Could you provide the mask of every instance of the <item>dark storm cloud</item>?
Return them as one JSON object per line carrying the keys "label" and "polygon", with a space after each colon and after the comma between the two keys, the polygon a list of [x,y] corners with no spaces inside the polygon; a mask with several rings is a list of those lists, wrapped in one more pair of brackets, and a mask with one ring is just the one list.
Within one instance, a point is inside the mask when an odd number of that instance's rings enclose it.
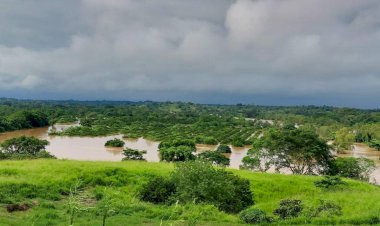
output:
{"label": "dark storm cloud", "polygon": [[367,107],[380,107],[380,66],[380,2],[376,0],[338,0],[332,1],[304,0],[195,0],[191,1],[169,0],[84,0],[66,1],[44,0],[3,0],[0,9],[0,96],[9,94],[20,97],[91,99],[131,99],[176,100],[227,103],[240,102],[270,104],[328,104]]}

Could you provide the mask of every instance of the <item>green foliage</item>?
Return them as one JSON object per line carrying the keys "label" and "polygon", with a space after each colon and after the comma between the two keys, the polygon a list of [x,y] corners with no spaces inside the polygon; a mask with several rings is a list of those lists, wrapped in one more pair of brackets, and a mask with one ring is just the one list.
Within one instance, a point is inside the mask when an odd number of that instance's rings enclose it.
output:
{"label": "green foliage", "polygon": [[149,202],[157,204],[162,203],[168,203],[173,194],[175,193],[176,189],[175,184],[169,179],[159,176],[158,176],[151,178],[146,184],[142,186],[141,190],[139,192],[139,198],[143,201]]}
{"label": "green foliage", "polygon": [[218,143],[218,141],[213,137],[204,137],[198,136],[197,138],[196,136],[195,142],[199,144],[215,145],[219,144]]}
{"label": "green foliage", "polygon": [[97,211],[102,217],[102,226],[105,226],[108,218],[109,218],[109,216],[116,212],[117,203],[116,199],[112,193],[106,188],[104,188],[104,189],[101,200],[98,202],[97,203],[96,207]]}
{"label": "green foliage", "polygon": [[45,150],[45,146],[49,144],[49,142],[45,140],[40,140],[34,137],[29,137],[24,136],[20,137],[9,139],[3,142],[0,146],[3,153],[14,154],[28,154],[35,155],[39,152]]}
{"label": "green foliage", "polygon": [[251,224],[256,224],[269,223],[273,222],[274,219],[271,217],[267,216],[266,212],[260,209],[252,208],[251,209],[247,209],[242,211],[240,214],[240,218],[244,223]]}
{"label": "green foliage", "polygon": [[344,177],[350,178],[367,181],[369,180],[370,175],[374,170],[376,166],[375,165],[374,161],[368,159],[362,158],[344,157],[339,157],[330,163],[329,170],[329,174],[332,175],[336,175]]}
{"label": "green foliage", "polygon": [[275,157],[271,153],[264,149],[258,150],[254,148],[253,148],[249,150],[248,149],[247,155],[242,159],[242,163],[240,166],[241,169],[246,169],[254,171],[259,171],[264,172],[268,171],[271,166],[275,164]]}
{"label": "green foliage", "polygon": [[198,158],[202,160],[205,160],[212,163],[212,164],[220,166],[228,166],[230,163],[230,159],[226,157],[222,154],[214,151],[206,151],[198,155]]}
{"label": "green foliage", "polygon": [[177,164],[175,170],[172,175],[173,180],[176,186],[176,190],[175,199],[185,203],[193,202],[198,203],[208,203],[213,204],[223,211],[231,213],[236,213],[250,206],[254,203],[249,181],[241,178],[231,173],[221,169],[215,169],[210,163],[195,161],[191,162],[186,162]]}
{"label": "green foliage", "polygon": [[[9,112],[6,117],[0,115],[0,132],[15,130],[22,129],[38,127],[43,127],[49,125],[49,122],[47,116],[42,112],[38,110],[17,110]],[[0,107],[0,114],[1,112],[1,105]]]}
{"label": "green foliage", "polygon": [[373,141],[372,139],[369,143],[369,146],[376,149],[376,150],[380,151],[380,140],[373,139]]}
{"label": "green foliage", "polygon": [[342,180],[340,177],[336,176],[327,176],[322,179],[314,182],[315,186],[319,188],[328,189],[339,187],[345,185],[347,185],[347,183],[343,181]]}
{"label": "green foliage", "polygon": [[105,146],[108,147],[122,147],[126,144],[125,143],[123,140],[116,138],[115,139],[109,140],[105,143]]}
{"label": "green foliage", "polygon": [[172,147],[166,147],[160,148],[159,152],[161,161],[173,162],[184,161],[195,160],[196,158],[196,156],[192,153],[195,153],[195,149],[191,147],[187,146],[174,146]]}
{"label": "green foliage", "polygon": [[129,175],[127,171],[125,169],[121,168],[104,168],[106,169],[98,170],[94,170],[93,172],[89,172],[80,176],[81,179],[83,184],[95,186],[95,185],[104,186],[124,186],[127,184]]}
{"label": "green foliage", "polygon": [[296,218],[297,217],[300,215],[303,209],[303,206],[301,200],[297,200],[285,199],[286,200],[281,200],[280,205],[278,208],[273,211],[274,214],[279,216],[280,219]]}
{"label": "green foliage", "polygon": [[18,160],[27,159],[50,158],[56,158],[45,150],[45,146],[49,144],[49,142],[45,140],[40,140],[34,137],[29,137],[23,136],[20,137],[9,139],[0,144],[0,160],[9,159]]}
{"label": "green foliage", "polygon": [[[104,187],[99,186],[94,183],[86,184],[86,177],[94,177],[103,171],[110,171],[110,169],[121,168],[120,175],[125,175],[125,183],[107,185],[107,189],[117,201],[117,205],[112,209],[117,210],[107,218],[107,225],[124,225],[126,221],[130,225],[160,225],[163,218],[163,225],[186,225],[196,222],[200,225],[216,225],[221,226],[242,225],[238,215],[221,212],[214,205],[190,202],[184,203],[180,202],[176,205],[156,205],[140,201],[137,195],[140,188],[154,175],[169,178],[174,165],[170,163],[151,163],[138,161],[118,162],[91,162],[43,159],[30,161],[8,161],[0,164],[0,205],[39,202],[27,211],[8,215],[4,207],[0,209],[0,225],[68,225],[69,215],[67,205],[70,189],[79,178],[82,182],[78,196],[82,206],[87,208],[87,211],[79,211],[75,216],[74,225],[102,225],[102,214],[98,208],[98,202],[104,197]],[[308,206],[312,206],[314,211],[319,207],[319,200],[332,201],[342,207],[342,215],[330,218],[324,211],[319,216],[308,218],[306,214],[299,217],[276,222],[272,225],[374,225],[380,222],[378,211],[380,207],[380,188],[360,181],[347,179],[347,188],[336,191],[315,188],[314,182],[320,180],[320,177],[314,176],[290,175],[259,173],[235,170],[230,170],[235,174],[250,181],[251,187],[255,192],[255,207],[270,213],[278,207],[278,202],[283,199],[293,197],[302,200],[305,205],[305,213]],[[271,225],[271,223],[262,223],[262,225]],[[174,196],[171,203],[176,202]]]}
{"label": "green foliage", "polygon": [[328,146],[325,141],[321,140],[315,132],[309,130],[297,129],[272,129],[267,131],[261,139],[256,140],[253,145],[255,150],[265,150],[265,155],[267,158],[267,162],[260,163],[266,167],[273,166],[277,169],[275,170],[287,169],[296,174],[312,174],[323,173],[323,171],[327,169],[332,157]]}
{"label": "green foliage", "polygon": [[335,135],[335,141],[334,143],[338,151],[351,149],[350,148],[350,147],[355,141],[355,134],[347,128],[345,127],[337,131]]}
{"label": "green foliage", "polygon": [[342,207],[333,201],[324,200],[320,200],[320,203],[316,210],[317,210],[315,217],[316,216],[328,216],[326,217],[341,216],[342,214]]}
{"label": "green foliage", "polygon": [[168,141],[164,141],[159,144],[159,149],[164,148],[176,147],[185,146],[189,147],[195,150],[196,149],[196,145],[194,141],[190,140],[182,139],[174,139],[176,140]]}
{"label": "green foliage", "polygon": [[230,153],[232,152],[230,147],[228,145],[224,144],[220,144],[217,148],[217,149],[216,151],[220,153]]}
{"label": "green foliage", "polygon": [[145,160],[143,156],[145,153],[146,155],[146,151],[141,151],[133,149],[128,149],[130,148],[123,150],[123,154],[125,157],[124,156],[123,161],[130,160]]}

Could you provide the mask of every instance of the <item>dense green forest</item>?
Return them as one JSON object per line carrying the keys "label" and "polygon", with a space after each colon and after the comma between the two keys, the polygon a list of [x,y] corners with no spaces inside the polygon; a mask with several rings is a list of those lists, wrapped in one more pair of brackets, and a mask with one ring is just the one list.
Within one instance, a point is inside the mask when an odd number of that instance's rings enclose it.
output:
{"label": "dense green forest", "polygon": [[81,126],[72,128],[66,131],[61,135],[78,136],[96,136],[122,133],[129,138],[144,137],[148,139],[161,141],[177,139],[193,139],[196,143],[213,144],[221,143],[232,144],[236,146],[251,145],[255,138],[268,128],[292,124],[315,131],[324,140],[335,140],[337,145],[342,149],[346,149],[352,142],[367,142],[374,145],[380,140],[380,109],[369,110],[346,108],[307,106],[283,107],[248,105],[204,105],[191,103],[171,102],[148,102],[102,101],[39,101],[7,99],[0,99],[0,131],[6,131],[43,126],[59,122],[63,123],[80,121]]}

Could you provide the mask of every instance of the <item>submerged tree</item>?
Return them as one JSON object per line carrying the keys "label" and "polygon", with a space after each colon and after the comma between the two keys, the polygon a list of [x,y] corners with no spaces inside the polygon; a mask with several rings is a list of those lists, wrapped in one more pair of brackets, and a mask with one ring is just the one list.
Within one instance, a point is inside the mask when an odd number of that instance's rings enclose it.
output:
{"label": "submerged tree", "polygon": [[158,151],[160,152],[160,157],[161,161],[173,162],[182,161],[187,161],[196,159],[196,156],[193,154],[195,151],[196,150],[191,147],[187,146],[180,146],[176,147],[162,148]]}
{"label": "submerged tree", "polygon": [[36,155],[40,152],[45,150],[45,147],[50,143],[46,140],[41,140],[34,137],[29,137],[23,136],[21,137],[13,138],[5,141],[0,145],[2,152],[6,153],[7,154],[25,154]]}
{"label": "submerged tree", "polygon": [[126,149],[123,151],[123,155],[125,156],[123,159],[123,161],[130,160],[145,160],[143,156],[143,155],[147,153],[146,151],[141,151],[133,149]]}
{"label": "submerged tree", "polygon": [[363,158],[343,157],[339,157],[330,163],[329,170],[329,174],[332,175],[336,175],[344,177],[368,181],[370,177],[370,174],[375,170],[376,166],[373,160]]}
{"label": "submerged tree", "polygon": [[241,169],[245,169],[264,172],[268,171],[269,169],[275,162],[274,163],[275,156],[271,155],[267,150],[263,149],[260,150],[253,148],[249,150],[248,150],[247,154],[248,155],[243,158],[242,163],[240,166]]}
{"label": "submerged tree", "polygon": [[[268,165],[264,164],[265,168],[270,166],[274,166],[276,170],[285,169],[289,169],[294,174],[313,174],[322,173],[327,170],[330,162],[333,158],[330,152],[329,147],[324,140],[320,139],[316,133],[312,131],[301,129],[272,129],[266,132],[262,138],[255,141],[254,146],[255,150],[265,150],[265,154],[270,160]],[[256,154],[259,159],[262,154]]]}
{"label": "submerged tree", "polygon": [[230,163],[230,159],[226,157],[222,154],[214,151],[206,151],[198,155],[198,157],[199,159],[208,161],[215,165],[222,166],[228,166]]}

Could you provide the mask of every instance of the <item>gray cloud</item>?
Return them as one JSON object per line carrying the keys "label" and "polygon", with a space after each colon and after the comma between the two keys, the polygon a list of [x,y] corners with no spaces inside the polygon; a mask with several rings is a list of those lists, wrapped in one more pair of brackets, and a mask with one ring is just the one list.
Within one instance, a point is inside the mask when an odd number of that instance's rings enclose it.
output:
{"label": "gray cloud", "polygon": [[117,99],[190,100],[202,102],[253,102],[265,104],[328,104],[364,107],[380,107],[380,66],[380,2],[376,0],[336,0],[332,2],[316,0],[205,0],[182,1],[174,0],[80,0],[59,1],[55,0],[4,0],[0,12],[0,95],[11,95],[19,97],[89,99]]}

